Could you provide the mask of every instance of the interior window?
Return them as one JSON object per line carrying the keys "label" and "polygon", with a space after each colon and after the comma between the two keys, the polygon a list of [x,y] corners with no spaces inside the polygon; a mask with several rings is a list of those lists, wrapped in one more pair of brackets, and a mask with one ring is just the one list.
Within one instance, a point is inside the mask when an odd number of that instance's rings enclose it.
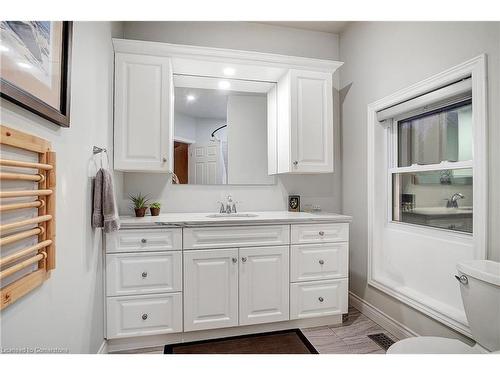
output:
{"label": "interior window", "polygon": [[390,170],[392,183],[392,221],[401,222],[469,233],[473,233],[473,198],[472,107],[471,100],[467,99],[452,105],[413,115],[408,115],[393,119],[393,130],[396,151],[393,166]]}

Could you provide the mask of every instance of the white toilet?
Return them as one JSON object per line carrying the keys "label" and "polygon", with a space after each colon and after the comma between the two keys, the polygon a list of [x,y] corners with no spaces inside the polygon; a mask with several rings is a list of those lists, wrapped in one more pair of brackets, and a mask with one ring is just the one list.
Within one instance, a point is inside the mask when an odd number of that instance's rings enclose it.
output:
{"label": "white toilet", "polygon": [[458,340],[438,337],[415,337],[402,340],[392,345],[388,350],[387,354],[471,354],[500,352],[500,263],[487,260],[474,260],[460,263],[456,266],[460,274],[456,277],[460,284],[461,294],[468,322],[473,338],[476,342],[475,346],[470,346]]}

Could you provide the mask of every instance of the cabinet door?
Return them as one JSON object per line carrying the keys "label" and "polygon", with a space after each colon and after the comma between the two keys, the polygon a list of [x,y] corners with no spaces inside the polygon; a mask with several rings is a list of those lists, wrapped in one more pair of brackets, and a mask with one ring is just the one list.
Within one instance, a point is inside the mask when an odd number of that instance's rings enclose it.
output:
{"label": "cabinet door", "polygon": [[240,304],[239,309],[240,325],[254,324],[281,321],[289,319],[289,246],[279,246],[277,247],[260,247],[240,249],[240,263],[239,267],[240,273]]}
{"label": "cabinet door", "polygon": [[291,173],[324,173],[333,172],[333,120],[332,75],[328,73],[315,72],[296,70],[291,70],[290,74],[291,124]]}
{"label": "cabinet door", "polygon": [[206,250],[184,251],[184,331],[191,331],[227,327],[238,325],[238,249],[226,249],[222,250]]}
{"label": "cabinet door", "polygon": [[118,170],[133,171],[166,172],[171,170],[173,155],[172,151],[173,103],[173,88],[171,63],[169,58],[125,53],[115,53],[115,110],[114,133],[114,168]]}

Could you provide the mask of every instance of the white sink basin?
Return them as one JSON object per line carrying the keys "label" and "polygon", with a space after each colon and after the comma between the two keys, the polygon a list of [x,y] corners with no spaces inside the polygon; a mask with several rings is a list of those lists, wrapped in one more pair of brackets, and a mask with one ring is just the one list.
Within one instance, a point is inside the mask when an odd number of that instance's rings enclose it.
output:
{"label": "white sink basin", "polygon": [[223,213],[218,213],[216,214],[211,214],[206,216],[209,218],[222,218],[241,217],[255,217],[259,216],[257,214],[249,213],[233,213],[229,214]]}

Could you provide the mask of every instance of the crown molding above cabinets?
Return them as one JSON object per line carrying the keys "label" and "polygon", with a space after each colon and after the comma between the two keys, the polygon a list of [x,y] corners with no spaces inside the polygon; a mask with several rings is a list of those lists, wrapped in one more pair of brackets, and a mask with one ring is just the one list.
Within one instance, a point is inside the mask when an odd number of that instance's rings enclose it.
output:
{"label": "crown molding above cabinets", "polygon": [[[270,175],[280,173],[333,173],[333,120],[332,75],[343,63],[337,61],[246,51],[121,39],[113,39],[115,64],[114,169],[125,171],[170,173],[173,168],[174,88],[173,75],[215,77],[268,82],[271,88],[268,92],[268,171]],[[229,68],[232,72],[231,76],[226,75]]]}

